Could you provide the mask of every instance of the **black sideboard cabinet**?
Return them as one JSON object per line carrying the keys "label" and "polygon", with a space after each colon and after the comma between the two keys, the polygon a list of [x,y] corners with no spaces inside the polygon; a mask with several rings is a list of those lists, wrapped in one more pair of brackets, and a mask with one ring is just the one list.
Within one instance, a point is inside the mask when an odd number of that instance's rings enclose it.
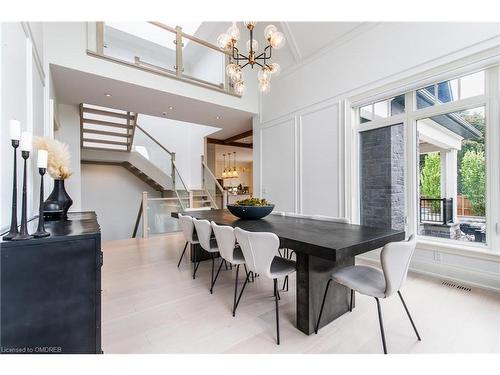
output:
{"label": "black sideboard cabinet", "polygon": [[[0,352],[7,353],[101,353],[101,274],[102,258],[100,229],[95,212],[69,213],[66,220],[46,222],[46,229],[52,236],[46,238],[23,241],[0,241]],[[37,221],[29,222],[29,233],[35,232]]]}

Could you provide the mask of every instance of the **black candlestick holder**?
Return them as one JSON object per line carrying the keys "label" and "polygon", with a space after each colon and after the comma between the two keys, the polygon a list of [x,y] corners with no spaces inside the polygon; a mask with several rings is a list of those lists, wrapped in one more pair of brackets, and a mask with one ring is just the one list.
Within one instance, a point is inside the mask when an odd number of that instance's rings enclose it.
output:
{"label": "black candlestick holder", "polygon": [[3,236],[3,240],[11,240],[18,235],[17,212],[17,149],[19,145],[19,140],[11,140],[11,143],[14,150],[14,155],[13,178],[12,208],[11,219],[11,224],[9,232]]}
{"label": "black candlestick holder", "polygon": [[24,159],[23,182],[22,201],[22,205],[21,224],[19,232],[16,236],[11,239],[14,241],[33,239],[33,235],[29,235],[27,228],[27,160],[29,157],[29,151],[22,151],[22,158]]}
{"label": "black candlestick holder", "polygon": [[44,198],[44,175],[46,172],[46,168],[38,168],[41,177],[40,190],[39,211],[38,224],[37,231],[32,235],[36,238],[41,238],[45,237],[50,236],[49,232],[45,231],[44,224],[43,200]]}

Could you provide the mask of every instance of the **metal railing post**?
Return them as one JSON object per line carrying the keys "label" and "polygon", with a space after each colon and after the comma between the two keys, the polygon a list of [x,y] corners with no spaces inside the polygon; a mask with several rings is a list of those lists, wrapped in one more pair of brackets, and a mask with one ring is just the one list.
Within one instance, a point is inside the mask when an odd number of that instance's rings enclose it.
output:
{"label": "metal railing post", "polygon": [[148,207],[148,194],[146,191],[142,193],[142,207],[143,227],[143,238],[148,238],[149,227],[148,224],[148,217],[147,213]]}
{"label": "metal railing post", "polygon": [[180,26],[176,26],[175,31],[176,29],[176,38],[175,42],[176,46],[176,64],[175,69],[177,78],[182,76],[183,68],[183,62],[182,49],[183,45],[182,38],[182,29]]}
{"label": "metal railing post", "polygon": [[204,155],[201,155],[201,171],[202,177],[201,175],[202,179],[202,188],[205,189],[206,185],[205,186],[205,181],[204,164]]}
{"label": "metal railing post", "polygon": [[174,191],[175,189],[175,156],[175,152],[172,152],[171,157],[171,175],[173,187]]}
{"label": "metal railing post", "polygon": [[191,190],[187,193],[189,193],[189,208],[193,208],[194,206],[193,191]]}

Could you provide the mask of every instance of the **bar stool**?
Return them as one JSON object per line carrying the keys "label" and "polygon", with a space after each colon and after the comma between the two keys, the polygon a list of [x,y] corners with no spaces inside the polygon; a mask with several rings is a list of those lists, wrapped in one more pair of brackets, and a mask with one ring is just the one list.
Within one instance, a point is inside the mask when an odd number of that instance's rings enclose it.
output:
{"label": "bar stool", "polygon": [[[259,274],[273,280],[274,284],[274,292],[276,315],[277,345],[280,345],[279,320],[279,298],[277,282],[278,278],[287,276],[296,271],[296,265],[294,261],[277,256],[279,247],[279,238],[274,233],[260,232],[249,232],[236,227],[235,234],[238,243],[239,243],[247,265],[250,272]],[[244,284],[248,282],[249,276],[248,274]],[[240,293],[240,299],[244,288],[245,284]]]}
{"label": "bar stool", "polygon": [[384,354],[387,354],[387,350],[381,310],[379,298],[386,298],[397,292],[399,296],[413,328],[418,340],[422,341],[414,323],[400,290],[406,278],[411,258],[416,246],[416,242],[413,235],[407,241],[399,242],[393,242],[385,245],[380,254],[382,270],[373,267],[360,265],[350,266],[341,269],[333,273],[327,283],[316,326],[315,333],[317,334],[329,286],[332,280],[351,289],[350,308],[349,310],[352,311],[354,292],[355,291],[375,298],[377,304],[378,314]]}

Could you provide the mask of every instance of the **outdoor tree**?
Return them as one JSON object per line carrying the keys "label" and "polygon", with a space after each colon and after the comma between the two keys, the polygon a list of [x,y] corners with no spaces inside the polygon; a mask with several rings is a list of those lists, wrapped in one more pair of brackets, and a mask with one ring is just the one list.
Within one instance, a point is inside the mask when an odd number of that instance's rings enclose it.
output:
{"label": "outdoor tree", "polygon": [[462,193],[466,195],[471,204],[474,216],[485,216],[485,195],[486,181],[485,156],[484,151],[469,150],[465,152],[461,161],[460,172]]}
{"label": "outdoor tree", "polygon": [[440,181],[441,177],[441,169],[440,154],[436,152],[427,154],[424,159],[424,163],[421,169],[420,176],[420,193],[422,197],[429,198],[441,198],[441,185]]}

